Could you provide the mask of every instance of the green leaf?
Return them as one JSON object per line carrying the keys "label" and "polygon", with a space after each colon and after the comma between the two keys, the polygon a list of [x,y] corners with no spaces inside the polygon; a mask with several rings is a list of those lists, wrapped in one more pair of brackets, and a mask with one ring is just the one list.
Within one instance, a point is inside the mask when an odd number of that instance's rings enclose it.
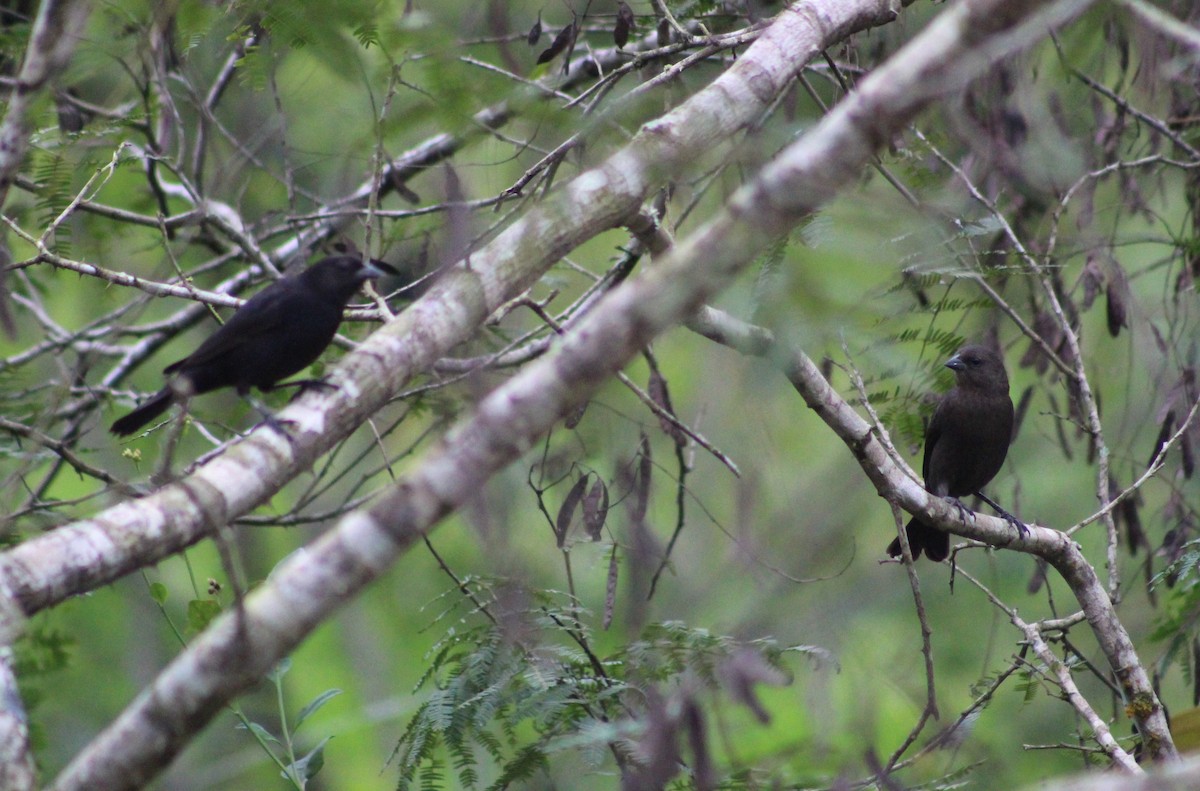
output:
{"label": "green leaf", "polygon": [[261,741],[269,743],[279,744],[279,740],[269,732],[266,728],[255,722],[250,722],[245,725],[239,723],[236,727],[240,729],[248,729],[258,737]]}
{"label": "green leaf", "polygon": [[150,595],[155,602],[161,606],[164,605],[168,597],[168,591],[165,585],[158,582],[150,584]]}
{"label": "green leaf", "polygon": [[49,622],[44,616],[35,620],[23,636],[19,639],[14,647],[13,668],[19,678],[27,679],[37,676],[44,676],[66,668],[69,664],[71,650],[76,644],[76,640],[63,632],[51,627]]}
{"label": "green leaf", "polygon": [[378,25],[373,22],[369,22],[359,25],[354,31],[354,36],[365,49],[369,49],[371,45],[382,46],[379,34]]}
{"label": "green leaf", "polygon": [[293,728],[293,732],[299,729],[302,723],[311,715],[317,711],[333,698],[342,693],[342,690],[334,688],[323,692],[301,710],[296,719]]}
{"label": "green leaf", "polygon": [[546,753],[535,745],[529,745],[522,749],[504,768],[500,777],[489,787],[488,791],[501,791],[516,783],[532,778],[534,774],[547,768],[548,764]]}
{"label": "green leaf", "polygon": [[290,776],[302,778],[306,781],[312,779],[324,766],[323,750],[331,737],[325,737],[316,747],[303,757],[288,766],[283,774],[285,778]]}
{"label": "green leaf", "polygon": [[267,674],[266,678],[276,684],[280,683],[282,679],[290,669],[291,665],[291,661],[290,657],[285,657]]}
{"label": "green leaf", "polygon": [[221,613],[221,604],[214,599],[195,599],[188,602],[187,618],[188,630],[189,634],[198,634],[208,627],[212,620]]}

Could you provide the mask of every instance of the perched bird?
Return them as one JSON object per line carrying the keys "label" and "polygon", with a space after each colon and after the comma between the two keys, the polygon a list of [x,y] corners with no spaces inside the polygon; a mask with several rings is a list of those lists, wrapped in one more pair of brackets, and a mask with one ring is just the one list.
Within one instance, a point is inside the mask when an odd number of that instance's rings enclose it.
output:
{"label": "perched bird", "polygon": [[315,361],[332,340],[341,321],[343,309],[363,282],[396,271],[379,260],[366,263],[358,256],[335,256],[324,258],[298,275],[285,277],[254,295],[190,355],[166,367],[163,373],[172,377],[165,387],[132,412],[113,423],[110,430],[117,435],[130,435],[168,409],[174,402],[224,387],[234,387],[239,394],[247,397],[252,386],[268,392],[282,380],[302,370]]}
{"label": "perched bird", "polygon": [[[1001,355],[989,348],[977,345],[965,345],[944,364],[955,372],[956,385],[941,398],[927,427],[922,470],[926,491],[950,499],[962,510],[966,510],[956,498],[974,494],[980,496],[1023,533],[1028,530],[1024,525],[979,492],[1000,471],[1012,438],[1014,415],[1007,375]],[[906,526],[907,537],[914,560],[924,551],[932,561],[942,561],[949,555],[949,535],[913,516]],[[902,554],[898,537],[888,547],[888,554],[896,558]]]}

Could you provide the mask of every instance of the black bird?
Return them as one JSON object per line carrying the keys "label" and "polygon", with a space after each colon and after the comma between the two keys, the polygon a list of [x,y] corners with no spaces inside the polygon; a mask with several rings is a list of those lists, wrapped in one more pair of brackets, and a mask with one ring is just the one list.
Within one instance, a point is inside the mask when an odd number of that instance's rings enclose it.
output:
{"label": "black bird", "polygon": [[[989,348],[977,345],[965,345],[944,364],[955,372],[956,385],[941,398],[927,427],[922,470],[926,491],[950,499],[965,512],[957,497],[976,494],[1023,533],[1028,530],[1024,525],[979,492],[1002,468],[1012,437],[1014,414],[1007,375],[1001,355]],[[949,534],[923,522],[915,515],[906,525],[908,541],[914,560],[924,551],[932,561],[942,561],[949,555]],[[902,554],[898,537],[888,547],[888,554],[896,558]]]}
{"label": "black bird", "polygon": [[364,281],[395,272],[388,264],[373,260],[366,264],[357,256],[326,257],[298,275],[283,278],[254,295],[190,355],[164,368],[164,374],[173,376],[167,385],[142,405],[113,424],[110,430],[117,435],[130,435],[168,409],[174,403],[194,395],[233,386],[240,395],[247,396],[252,386],[268,392],[280,381],[311,365],[331,342],[342,319],[342,310]]}

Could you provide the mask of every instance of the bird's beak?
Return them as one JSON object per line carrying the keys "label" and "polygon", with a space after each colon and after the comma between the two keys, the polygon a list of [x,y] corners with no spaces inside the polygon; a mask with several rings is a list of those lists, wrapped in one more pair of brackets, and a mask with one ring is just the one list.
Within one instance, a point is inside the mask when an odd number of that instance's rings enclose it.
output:
{"label": "bird's beak", "polygon": [[359,275],[360,280],[371,280],[388,275],[399,275],[399,272],[394,267],[387,263],[377,259],[370,259],[364,266]]}
{"label": "bird's beak", "polygon": [[965,369],[966,366],[958,354],[954,354],[945,364],[945,367],[949,368],[957,372]]}

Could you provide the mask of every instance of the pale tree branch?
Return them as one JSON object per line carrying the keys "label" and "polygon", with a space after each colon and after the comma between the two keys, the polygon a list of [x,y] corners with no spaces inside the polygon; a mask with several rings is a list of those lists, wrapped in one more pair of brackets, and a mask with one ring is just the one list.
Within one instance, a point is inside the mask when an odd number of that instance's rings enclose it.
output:
{"label": "pale tree branch", "polygon": [[28,724],[13,668],[12,648],[7,645],[0,645],[0,788],[12,791],[31,791],[36,788],[36,769],[30,749]]}
{"label": "pale tree branch", "polygon": [[1162,35],[1172,38],[1194,52],[1200,52],[1200,32],[1166,12],[1142,0],[1117,0],[1118,4],[1126,8],[1144,24]]}
{"label": "pale tree branch", "polygon": [[[79,40],[79,36],[91,10],[91,3],[84,0],[43,0],[34,21],[28,45],[0,127],[0,210],[6,205],[9,192],[28,148],[30,127],[29,112],[40,92],[67,64]],[[0,629],[0,745],[0,787],[17,789],[33,788],[36,776],[29,748],[28,729],[12,666],[11,640],[17,633],[9,618],[0,617],[5,623]],[[11,336],[15,334],[8,306],[8,295],[4,286],[4,271],[0,267],[0,322]],[[0,244],[4,260],[8,259],[7,245],[0,227]],[[8,611],[10,606],[6,600],[2,608]]]}
{"label": "pale tree branch", "polygon": [[[34,233],[26,232],[5,216],[16,232],[42,253],[15,266],[51,265],[153,294],[235,307],[242,303],[233,296],[265,274],[279,277],[273,260],[286,261],[337,232],[358,216],[399,218],[447,211],[446,204],[427,205],[408,212],[370,211],[371,197],[406,188],[399,185],[438,162],[449,158],[481,133],[493,133],[519,113],[524,100],[501,102],[476,113],[474,134],[434,135],[387,162],[385,178],[373,177],[340,198],[324,202],[304,190],[304,194],[323,207],[305,216],[291,216],[281,225],[250,232],[250,227],[231,204],[203,195],[200,178],[189,178],[185,172],[199,173],[204,149],[194,148],[192,168],[127,144],[142,159],[159,161],[177,177],[179,183],[164,182],[161,168],[155,169],[153,183],[157,189],[192,204],[193,209],[163,218],[95,202],[80,192],[55,223],[64,221],[78,209],[120,222],[156,227],[167,240],[181,228],[200,226],[217,231],[234,245],[221,245],[216,235],[201,235],[202,242],[218,251],[218,258],[188,273],[189,277],[224,264],[243,250],[260,264],[235,274],[207,292],[188,284],[162,283],[86,261],[73,261],[61,251],[47,250]],[[98,385],[86,395],[54,410],[56,419],[74,421],[65,433],[75,437],[79,425],[105,397],[133,395],[112,390],[154,351],[209,312],[188,303],[173,315],[149,328],[132,329],[128,334],[147,336],[123,349],[111,345],[103,354],[118,357]],[[537,91],[552,97],[604,74],[602,82],[687,51],[692,46],[681,41],[658,47],[651,32],[625,47],[590,50],[586,56],[573,59],[565,75],[549,74],[536,81]],[[186,85],[205,118],[209,118],[241,156],[263,170],[267,166],[216,120],[213,111],[246,48],[258,42],[257,33],[236,44],[207,92],[196,88],[182,72],[172,74]],[[725,46],[745,45],[757,37],[764,24],[759,22],[740,32],[716,37]],[[0,362],[0,367],[19,364],[44,354],[45,343]],[[106,118],[128,116],[131,105],[111,110],[89,105],[86,109]],[[113,317],[91,323],[97,337],[113,334]],[[268,259],[260,241],[286,234],[287,240],[276,245]],[[369,321],[377,315],[374,311],[350,310],[347,318]],[[40,185],[18,175],[16,183],[24,189],[39,194]],[[497,204],[504,199],[500,196],[470,203],[475,207]],[[197,147],[201,146],[207,130],[202,122],[197,130]],[[74,341],[69,347],[82,354],[92,350]]]}
{"label": "pale tree branch", "polygon": [[[430,167],[451,157],[475,137],[499,130],[514,117],[513,101],[503,101],[483,109],[472,116],[473,131],[469,134],[437,134],[387,162],[377,178],[371,177],[347,194],[308,214],[317,221],[276,248],[272,254],[278,259],[285,259],[302,251],[345,225],[349,218],[366,211],[373,191],[378,186],[382,193],[390,192]],[[655,46],[656,34],[649,33],[623,50],[614,47],[596,51],[573,61],[564,75],[548,75],[529,88],[528,95],[541,97],[554,96],[593,78],[597,72],[632,71],[654,61],[685,51],[693,46],[691,40],[674,42],[661,47]],[[844,14],[840,10],[833,15],[833,25],[845,25],[844,33],[829,29],[824,31],[834,41],[860,29],[890,22],[895,16],[896,0],[869,0],[849,4]],[[820,3],[794,3],[791,8],[799,8]],[[914,0],[900,0],[899,5],[908,6]],[[802,55],[807,60],[816,54]],[[714,140],[725,136],[723,131]]]}
{"label": "pale tree branch", "polygon": [[1046,560],[1060,573],[1078,601],[1114,673],[1127,704],[1154,757],[1172,757],[1175,752],[1163,710],[1147,674],[1105,588],[1075,542],[1062,532],[1034,525],[1023,540],[1014,535],[1013,527],[1002,519],[981,514],[964,521],[954,506],[928,493],[897,464],[870,425],[835,391],[812,361],[801,350],[768,345],[764,352],[760,335],[738,326],[744,323],[707,307],[691,325],[703,335],[714,338],[759,337],[753,350],[778,364],[812,410],[844,441],[881,496],[909,512],[921,515],[928,523],[987,544],[1033,554]]}
{"label": "pale tree branch", "polygon": [[1115,765],[1132,774],[1141,774],[1135,759],[1117,743],[1108,724],[1104,721],[1081,693],[1073,678],[1070,668],[1052,652],[1043,635],[1043,630],[1038,623],[1031,624],[1021,619],[1015,609],[1004,604],[994,593],[968,572],[958,569],[959,573],[984,593],[992,604],[1004,612],[1014,626],[1023,633],[1026,642],[1044,666],[1040,671],[1052,675],[1067,700],[1091,730],[1092,737]]}
{"label": "pale tree branch", "polygon": [[880,0],[853,3],[813,0],[789,6],[732,67],[711,84],[663,117],[647,124],[632,142],[561,188],[554,199],[535,207],[463,263],[447,271],[422,297],[359,347],[331,376],[338,390],[308,393],[279,415],[297,427],[288,440],[266,426],[235,442],[185,478],[139,500],[121,503],[95,516],[31,539],[0,555],[0,578],[6,581],[28,614],[104,584],[187,547],[266,500],[398,393],[415,374],[429,369],[452,348],[471,336],[492,311],[518,295],[572,248],[605,230],[620,225],[665,178],[687,168],[701,154],[758,118],[804,63],[835,42],[860,29],[893,20],[893,4]]}
{"label": "pale tree branch", "polygon": [[[156,774],[216,711],[294,648],[324,619],[379,575],[445,515],[471,501],[488,478],[530,448],[540,436],[639,353],[653,337],[687,318],[753,260],[756,253],[855,178],[872,154],[921,109],[984,70],[993,61],[1045,35],[1047,25],[1065,22],[1087,3],[1042,4],[1034,1],[986,0],[950,6],[914,41],[862,82],[861,87],[736,194],[723,211],[648,269],[607,294],[590,314],[569,329],[554,349],[486,396],[446,437],[368,507],[350,514],[302,552],[293,554],[246,600],[243,610],[221,617],[187,649],[53,783],[55,790],[134,788]],[[826,385],[813,408],[838,415],[837,431],[857,431],[852,446],[869,476],[901,506],[927,514],[938,525],[959,527],[955,510],[902,475],[899,482],[886,476],[897,471],[859,416]],[[404,321],[411,309],[352,354],[336,379],[342,387],[365,380],[354,371],[365,368],[382,378],[379,362],[389,348],[413,353],[389,328],[425,328]],[[317,406],[336,403],[344,411],[358,408],[339,394],[303,399],[280,414],[302,425],[297,442],[305,442],[317,420],[343,422],[353,419]],[[563,201],[605,201],[595,190],[606,179],[604,168],[584,174],[564,190]],[[1023,544],[1061,553],[1071,544],[1054,531],[1038,527]],[[1003,521],[979,517],[973,528],[994,538],[1010,529]],[[445,294],[446,283],[470,277],[486,280],[473,257],[471,273],[460,267],[435,290]],[[674,113],[644,129],[642,137],[667,132]],[[1150,754],[1171,755],[1169,735]],[[268,446],[263,431],[246,445]],[[276,439],[269,448],[279,454],[285,443]],[[631,168],[621,168],[625,179],[638,178]],[[809,375],[814,387],[825,380]]]}
{"label": "pale tree branch", "polygon": [[91,3],[86,0],[44,0],[39,7],[25,55],[0,128],[0,207],[4,204],[29,142],[29,109],[38,94],[68,62],[77,44],[83,27],[91,11]]}
{"label": "pale tree branch", "polygon": [[1040,791],[1192,791],[1200,786],[1200,757],[1190,756],[1182,760],[1158,766],[1138,777],[1132,777],[1126,774],[1085,774],[1074,778],[1056,781],[1044,780],[1028,788]]}

